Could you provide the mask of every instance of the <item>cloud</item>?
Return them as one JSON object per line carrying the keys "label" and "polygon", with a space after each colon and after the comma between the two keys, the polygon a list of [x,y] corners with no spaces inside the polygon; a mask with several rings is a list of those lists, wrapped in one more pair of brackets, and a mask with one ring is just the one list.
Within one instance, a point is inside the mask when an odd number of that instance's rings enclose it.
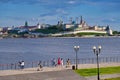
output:
{"label": "cloud", "polygon": [[0,3],[17,3],[22,4],[20,3],[33,4],[42,4],[47,5],[51,5],[55,4],[53,5],[58,4],[63,4],[67,2],[67,3],[72,4],[79,3],[92,4],[90,3],[97,4],[104,3],[109,4],[110,2],[110,4],[114,3],[112,4],[117,3],[119,4],[120,2],[120,0],[53,0],[55,1],[51,0],[53,1],[49,0],[0,0]]}
{"label": "cloud", "polygon": [[51,16],[55,15],[57,14],[53,12],[50,12],[46,13],[40,14],[40,17]]}
{"label": "cloud", "polygon": [[68,12],[64,10],[59,8],[59,9],[56,10],[56,13],[64,15],[67,15],[68,13]]}
{"label": "cloud", "polygon": [[82,4],[80,5],[85,5],[95,7],[99,9],[103,12],[108,13],[116,12],[120,12],[119,8],[120,6],[120,0],[82,0],[78,2]]}
{"label": "cloud", "polygon": [[38,19],[36,18],[28,17],[16,16],[3,16],[5,17],[1,16],[2,18],[11,20],[20,21],[27,21],[25,20],[30,21],[38,21]]}
{"label": "cloud", "polygon": [[102,22],[107,23],[120,23],[120,19],[115,18],[111,18],[109,19],[103,19]]}
{"label": "cloud", "polygon": [[51,11],[47,13],[44,13],[40,14],[39,19],[39,21],[43,22],[47,22],[48,23],[52,21],[54,21],[56,24],[58,20],[61,19],[65,20],[66,19],[66,15],[69,15],[68,12],[63,9],[59,8],[54,11]]}
{"label": "cloud", "polygon": [[55,15],[60,16],[62,15],[63,16],[69,15],[68,12],[61,8],[59,8],[53,11],[51,11],[44,13],[40,14],[40,17],[53,16],[57,16]]}
{"label": "cloud", "polygon": [[77,2],[75,1],[68,1],[69,4],[75,4]]}

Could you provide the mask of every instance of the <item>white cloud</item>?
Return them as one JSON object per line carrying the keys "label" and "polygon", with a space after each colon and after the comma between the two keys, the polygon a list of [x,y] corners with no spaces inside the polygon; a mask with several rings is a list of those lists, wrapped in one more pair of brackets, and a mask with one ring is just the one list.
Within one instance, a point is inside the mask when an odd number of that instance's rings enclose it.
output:
{"label": "white cloud", "polygon": [[64,14],[68,14],[68,12],[64,10],[59,8],[59,9],[56,10],[57,13]]}
{"label": "white cloud", "polygon": [[69,4],[75,4],[77,2],[75,1],[71,0],[73,1],[68,1]]}

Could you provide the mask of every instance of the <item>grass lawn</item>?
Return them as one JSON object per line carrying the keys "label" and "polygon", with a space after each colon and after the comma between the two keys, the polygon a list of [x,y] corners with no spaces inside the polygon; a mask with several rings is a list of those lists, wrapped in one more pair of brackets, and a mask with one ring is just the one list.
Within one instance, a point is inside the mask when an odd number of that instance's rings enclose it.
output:
{"label": "grass lawn", "polygon": [[116,78],[114,78],[108,79],[102,79],[105,80],[120,80],[120,77]]}
{"label": "grass lawn", "polygon": [[[93,68],[89,69],[79,69],[74,71],[76,72],[82,76],[93,76],[97,75],[97,68]],[[100,68],[100,75],[107,74],[109,74],[120,73],[120,66],[116,67],[110,67]],[[109,79],[108,78],[108,80],[109,80]],[[115,78],[115,80],[116,80],[116,79]],[[119,78],[119,80],[120,80],[120,79]]]}

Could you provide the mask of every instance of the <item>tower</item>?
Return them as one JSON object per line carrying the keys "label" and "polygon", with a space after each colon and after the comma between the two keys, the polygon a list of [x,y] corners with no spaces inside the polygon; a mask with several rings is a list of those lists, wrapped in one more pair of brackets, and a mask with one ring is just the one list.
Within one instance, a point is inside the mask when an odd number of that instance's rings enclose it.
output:
{"label": "tower", "polygon": [[38,22],[37,27],[39,29],[41,29],[41,26]]}
{"label": "tower", "polygon": [[26,28],[28,26],[28,22],[26,20],[25,24]]}
{"label": "tower", "polygon": [[109,25],[107,25],[106,30],[108,34],[109,35],[113,35],[113,32]]}
{"label": "tower", "polygon": [[83,20],[81,15],[80,25],[81,24],[83,24]]}

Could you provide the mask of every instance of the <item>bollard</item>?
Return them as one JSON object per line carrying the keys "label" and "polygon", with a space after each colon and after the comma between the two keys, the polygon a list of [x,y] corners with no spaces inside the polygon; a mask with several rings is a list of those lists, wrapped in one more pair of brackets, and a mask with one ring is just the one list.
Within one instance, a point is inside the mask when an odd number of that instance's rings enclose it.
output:
{"label": "bollard", "polygon": [[33,67],[33,61],[32,63],[32,69]]}
{"label": "bollard", "polygon": [[16,63],[14,64],[15,66],[15,71],[16,69]]}
{"label": "bollard", "polygon": [[75,70],[75,65],[73,65],[72,68],[72,70]]}
{"label": "bollard", "polygon": [[11,63],[11,69],[13,69],[13,65],[15,65]]}

